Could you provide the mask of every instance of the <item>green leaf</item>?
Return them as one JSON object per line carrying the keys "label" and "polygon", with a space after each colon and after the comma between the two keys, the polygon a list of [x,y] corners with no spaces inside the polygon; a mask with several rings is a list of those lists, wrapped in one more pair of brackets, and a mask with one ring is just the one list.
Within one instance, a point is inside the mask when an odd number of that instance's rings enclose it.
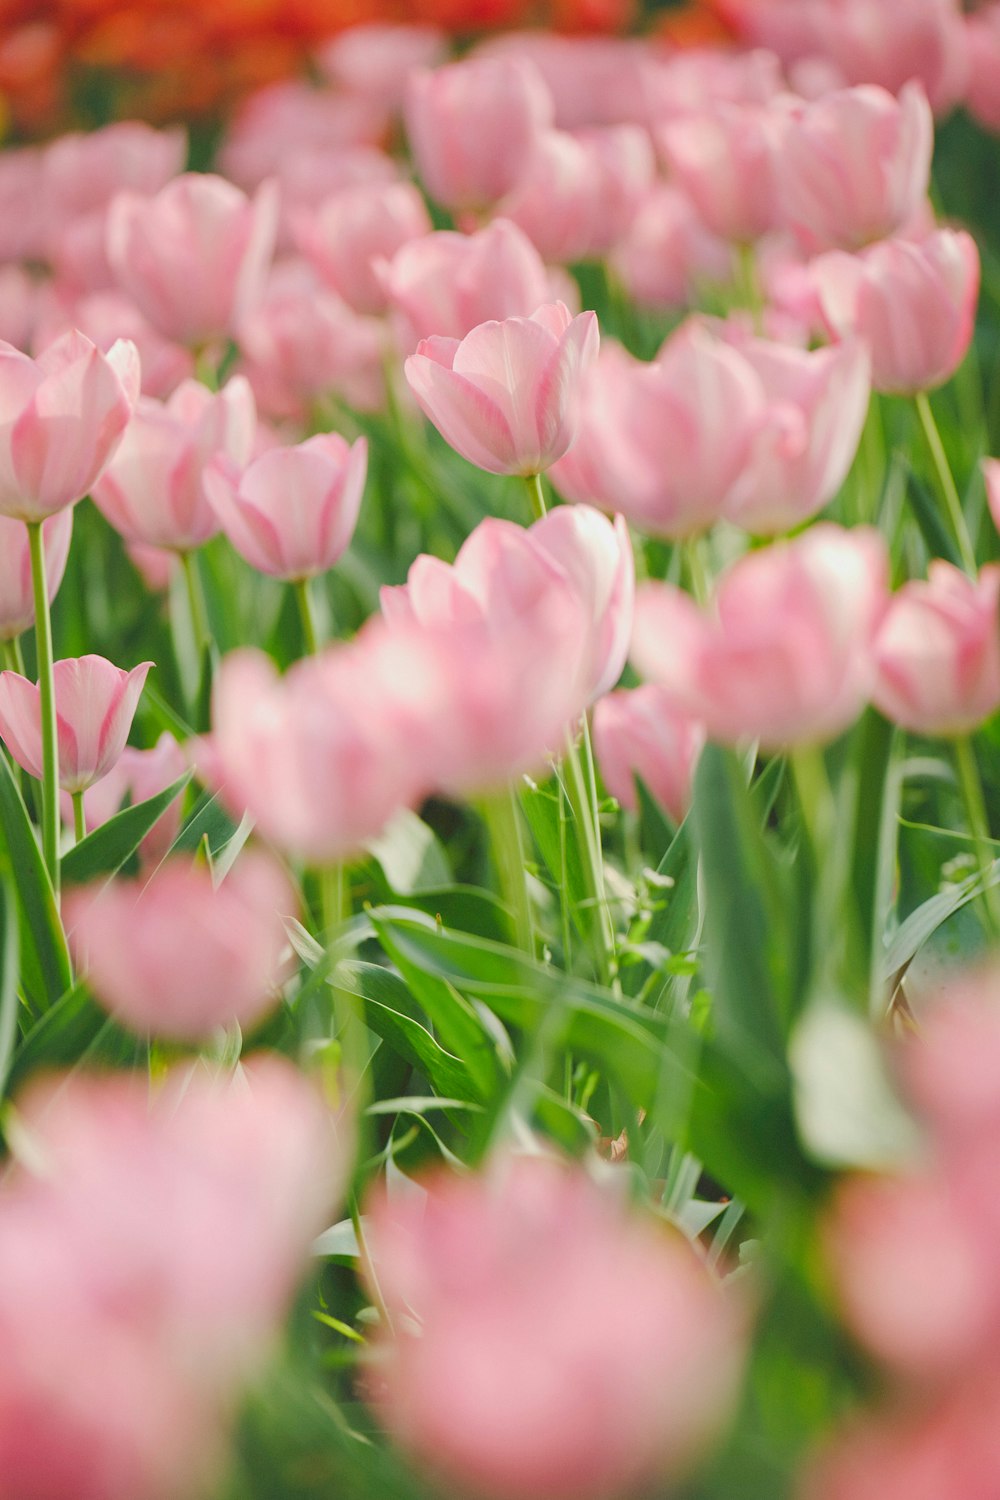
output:
{"label": "green leaf", "polygon": [[23,802],[5,757],[0,755],[0,846],[5,852],[15,878],[17,898],[21,916],[20,931],[21,981],[25,993],[34,1008],[43,1012],[68,990],[72,982],[70,959],[50,880]]}
{"label": "green leaf", "polygon": [[0,1096],[4,1095],[4,1087],[12,1066],[18,1033],[18,1018],[20,1003],[18,992],[19,952],[19,919],[13,879],[10,869],[4,867],[0,881],[0,940],[2,947],[0,954]]}
{"label": "green leaf", "polygon": [[208,838],[210,852],[215,856],[237,833],[237,826],[223,806],[217,794],[205,790],[199,798],[173,844],[169,853],[197,851],[204,837]]}
{"label": "green leaf", "polygon": [[28,1032],[16,1052],[9,1079],[9,1090],[14,1091],[29,1074],[40,1069],[61,1069],[73,1066],[88,1058],[98,1057],[106,1062],[119,1065],[133,1062],[139,1050],[145,1051],[145,1044],[136,1037],[122,1030],[92,999],[86,986],[81,981],[67,991]]}
{"label": "green leaf", "polygon": [[378,838],[369,842],[368,849],[379,863],[392,891],[402,896],[449,886],[453,877],[444,848],[431,828],[409,809],[401,809]]}
{"label": "green leaf", "polygon": [[524,778],[519,789],[519,799],[533,837],[555,888],[563,901],[568,901],[573,920],[581,936],[586,937],[591,929],[586,907],[587,889],[571,812],[557,779],[553,777],[543,784],[537,785]]}
{"label": "green leaf", "polygon": [[114,875],[137,850],[142,840],[189,783],[192,773],[188,772],[149,800],[126,808],[88,835],[65,856],[61,866],[64,881],[68,884],[84,884],[101,876]]}

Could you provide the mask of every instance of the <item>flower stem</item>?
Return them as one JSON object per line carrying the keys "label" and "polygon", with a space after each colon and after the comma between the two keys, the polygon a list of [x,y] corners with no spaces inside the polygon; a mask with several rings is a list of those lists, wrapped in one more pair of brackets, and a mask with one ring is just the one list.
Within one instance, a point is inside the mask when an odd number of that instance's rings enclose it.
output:
{"label": "flower stem", "polygon": [[545,515],[547,510],[541,476],[538,472],[534,474],[525,476],[525,482],[528,493],[529,503],[535,520],[541,520]]}
{"label": "flower stem", "polygon": [[525,859],[518,806],[514,788],[510,787],[495,796],[483,799],[481,813],[487,828],[503,897],[512,914],[514,939],[519,948],[533,957],[535,952],[534,927],[526,878]]}
{"label": "flower stem", "polygon": [[617,986],[617,966],[614,929],[608,906],[604,879],[603,856],[594,782],[588,724],[584,716],[582,744],[589,774],[585,774],[579,746],[573,733],[568,734],[564,762],[567,796],[573,815],[588,905],[593,917],[591,928],[595,959],[601,984]]}
{"label": "flower stem", "polygon": [[186,551],[179,554],[185,579],[193,636],[199,660],[199,670],[206,647],[210,644],[211,638],[204,595],[196,557],[193,552]]}
{"label": "flower stem", "polygon": [[315,655],[319,649],[319,638],[315,610],[310,589],[310,579],[304,578],[294,582],[293,586],[300,614],[306,651],[310,655]]}
{"label": "flower stem", "polygon": [[74,826],[74,835],[76,843],[80,842],[87,836],[86,818],[82,791],[74,791],[72,795]]}
{"label": "flower stem", "polygon": [[50,610],[47,590],[45,557],[41,522],[27,522],[34,599],[37,666],[40,701],[43,771],[42,792],[42,836],[43,856],[57,900],[59,889],[59,835],[58,738],[54,684],[54,665]]}
{"label": "flower stem", "polygon": [[974,578],[977,570],[974,552],[959,494],[947,458],[929,399],[926,392],[919,392],[914,399],[917,412],[931,455],[946,508],[964,568]]}
{"label": "flower stem", "polygon": [[970,736],[959,736],[954,743],[959,783],[970,831],[973,837],[978,870],[984,882],[982,904],[990,936],[995,940],[1000,938],[1000,899],[995,885],[991,884],[994,863],[988,818],[980,775]]}

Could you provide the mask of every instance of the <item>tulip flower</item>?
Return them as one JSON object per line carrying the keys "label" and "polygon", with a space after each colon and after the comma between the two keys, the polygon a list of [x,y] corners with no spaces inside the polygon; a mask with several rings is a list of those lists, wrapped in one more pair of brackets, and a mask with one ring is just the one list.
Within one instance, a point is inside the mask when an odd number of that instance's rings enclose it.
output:
{"label": "tulip flower", "polygon": [[428,71],[413,72],[403,107],[408,139],[420,179],[434,200],[451,209],[479,210],[496,202],[515,186],[527,163],[542,130],[552,123],[552,101],[539,74],[532,65],[518,58],[473,58]]}
{"label": "tulip flower", "polygon": [[371,23],[349,26],[319,49],[316,61],[323,75],[339,90],[377,99],[385,109],[394,112],[401,107],[408,81],[416,68],[432,68],[444,61],[448,50],[448,39],[444,32],[428,24]]}
{"label": "tulip flower", "polygon": [[874,641],[887,605],[887,553],[881,536],[867,527],[847,531],[830,524],[817,524],[796,539],[745,555],[719,578],[711,611],[701,612],[687,595],[665,584],[647,584],[637,592],[632,658],[641,673],[664,688],[678,707],[704,722],[709,739],[731,744],[757,739],[767,750],[823,743],[849,728],[870,699],[875,677]]}
{"label": "tulip flower", "polygon": [[964,21],[969,67],[969,77],[964,104],[977,121],[987,129],[995,132],[1000,130],[1000,94],[997,89],[997,79],[1000,74],[1000,8],[994,3],[966,16]]}
{"label": "tulip flower", "polygon": [[[28,532],[23,522],[0,515],[0,642],[13,640],[31,626],[34,620],[34,605]],[[65,570],[73,527],[73,510],[67,509],[49,518],[42,526],[48,599],[50,603],[56,595]]]}
{"label": "tulip flower", "polygon": [[739,1315],[679,1235],[627,1215],[622,1197],[600,1189],[582,1170],[542,1157],[495,1158],[485,1176],[431,1178],[420,1196],[377,1197],[369,1205],[369,1249],[381,1293],[397,1320],[394,1332],[379,1330],[377,1409],[394,1438],[446,1492],[543,1500],[609,1500],[675,1477],[703,1450],[730,1408],[740,1364]]}
{"label": "tulip flower", "polygon": [[[122,753],[151,662],[145,662],[128,673],[99,656],[93,655],[54,662],[54,681],[58,742],[58,783],[66,792],[79,793],[111,771]],[[0,672],[0,735],[21,768],[40,781],[43,776],[42,730],[39,688],[14,671]]]}
{"label": "tulip flower", "polygon": [[[103,778],[85,790],[82,797],[83,831],[92,831],[101,826],[122,810],[124,804],[137,805],[152,798],[180,779],[189,768],[189,757],[172,735],[165,731],[152,749],[144,750],[126,746],[117,762]],[[181,827],[181,798],[176,798],[166,809],[138,846],[140,858],[147,865],[156,864],[167,854]],[[63,819],[69,824],[74,823],[74,809],[71,797],[65,793],[62,800]]]}
{"label": "tulip flower", "polygon": [[139,1033],[188,1041],[209,1038],[217,1028],[237,1023],[246,1030],[278,1002],[287,940],[284,919],[296,916],[298,901],[282,869],[264,855],[245,852],[217,887],[207,867],[190,864],[182,858],[170,859],[145,882],[114,881],[100,889],[75,892],[65,900],[66,919],[76,960],[98,999],[122,1024]]}
{"label": "tulip flower", "polygon": [[76,328],[107,354],[119,338],[127,338],[137,350],[141,375],[141,391],[143,395],[164,399],[194,373],[194,360],[189,350],[166,339],[151,326],[128,297],[113,289],[105,289],[78,295],[73,291],[50,284],[39,301],[37,321],[32,340],[33,351],[38,355],[72,328]]}
{"label": "tulip flower", "polygon": [[630,296],[642,307],[660,310],[685,308],[693,304],[700,286],[732,283],[735,261],[731,246],[705,226],[688,196],[672,184],[657,182],[639,205],[630,227],[612,254],[611,264]]}
{"label": "tulip flower", "polygon": [[774,106],[719,104],[709,111],[699,111],[661,126],[656,138],[669,168],[671,180],[688,196],[705,226],[719,237],[732,242],[749,243],[778,226],[777,163],[783,113]]}
{"label": "tulip flower", "polygon": [[674,707],[664,690],[648,684],[636,689],[609,694],[595,705],[593,723],[594,750],[605,785],[622,806],[634,812],[638,810],[637,777],[677,824],[683,820],[690,804],[695,769],[705,738],[702,725]]}
{"label": "tulip flower", "polygon": [[217,394],[195,381],[185,381],[164,404],[145,397],[139,403],[115,459],[94,488],[93,499],[106,518],[127,541],[182,552],[197,548],[217,532],[220,524],[206,497],[204,471],[212,458],[221,453],[242,466],[250,461],[256,430],[255,405],[250,387],[244,377],[236,376]]}
{"label": "tulip flower", "polygon": [[588,311],[573,318],[563,303],[545,304],[528,317],[481,324],[462,340],[435,337],[423,341],[405,363],[406,378],[420,407],[447,440],[467,460],[491,473],[536,475],[568,451],[577,430],[580,377],[597,355],[599,340],[596,316]]}
{"label": "tulip flower", "polygon": [[378,260],[390,260],[401,247],[430,233],[432,226],[423,198],[413,184],[402,182],[381,183],[375,182],[348,187],[326,199],[313,211],[301,210],[295,224],[297,244],[327,284],[356,312],[375,316],[386,310],[386,294],[376,270]]}
{"label": "tulip flower", "polygon": [[0,345],[0,394],[3,400],[0,421],[0,514],[35,523],[75,503],[87,494],[115,452],[139,394],[139,368],[135,346],[125,341],[117,342],[106,357],[81,333],[71,332],[58,339],[36,361],[9,345]]}
{"label": "tulip flower", "polygon": [[1000,531],[1000,460],[992,458],[987,458],[982,461],[982,469],[986,490],[988,505],[995,527]]}
{"label": "tulip flower", "polygon": [[277,195],[266,183],[251,200],[224,179],[206,174],[183,174],[150,198],[124,191],[113,200],[108,213],[108,258],[121,288],[131,296],[147,319],[167,337],[194,347],[228,335],[260,299],[273,250],[277,224]]}
{"label": "tulip flower", "polygon": [[972,336],[980,277],[979,255],[973,238],[965,232],[942,229],[919,242],[893,240],[871,247],[857,256],[833,252],[814,261],[813,274],[825,320],[835,337],[860,337],[868,341],[872,354],[873,386],[880,392],[910,394],[927,391],[947,381],[964,358]]}

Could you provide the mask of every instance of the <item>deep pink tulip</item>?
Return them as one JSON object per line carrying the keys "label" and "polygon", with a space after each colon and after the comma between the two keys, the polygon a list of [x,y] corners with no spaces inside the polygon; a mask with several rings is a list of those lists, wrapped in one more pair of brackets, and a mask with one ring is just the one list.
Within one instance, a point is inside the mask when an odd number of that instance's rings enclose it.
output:
{"label": "deep pink tulip", "polygon": [[266,183],[251,200],[230,183],[216,176],[184,173],[150,198],[126,192],[115,197],[108,212],[108,257],[118,281],[149,321],[167,337],[194,347],[229,334],[260,299],[274,247],[278,207],[276,190]]}
{"label": "deep pink tulip", "polygon": [[320,204],[314,211],[301,210],[295,226],[299,246],[329,286],[355,311],[362,314],[382,314],[387,304],[385,290],[376,270],[377,261],[390,260],[403,245],[424,238],[433,228],[422,197],[413,185],[405,182],[375,183],[346,187]]}
{"label": "deep pink tulip", "polygon": [[409,242],[386,264],[376,267],[394,316],[400,345],[410,353],[421,339],[437,336],[461,339],[482,323],[517,316],[526,317],[552,298],[549,277],[539,253],[522,230],[505,219],[498,219],[470,236],[442,230]]}
{"label": "deep pink tulip", "polygon": [[205,492],[204,472],[212,457],[222,453],[241,466],[251,460],[256,428],[255,404],[249,385],[243,377],[235,377],[217,394],[195,381],[185,381],[164,404],[145,397],[140,401],[116,456],[93,491],[93,499],[108,521],[127,541],[185,552],[201,545],[218,531],[219,525]]}
{"label": "deep pink tulip", "polygon": [[665,584],[647,584],[637,592],[632,658],[641,672],[668,691],[676,704],[704,722],[710,739],[729,744],[756,739],[772,750],[830,740],[852,725],[868,701],[874,684],[874,641],[887,604],[887,552],[880,534],[866,527],[846,531],[831,524],[818,524],[799,537],[746,555],[720,577],[711,611],[700,611],[688,595]]}
{"label": "deep pink tulip", "polygon": [[593,720],[594,749],[606,788],[627,810],[638,811],[636,778],[640,778],[648,790],[677,824],[683,820],[690,804],[694,773],[705,737],[701,724],[675,708],[667,694],[649,683],[639,688],[610,694],[595,704]]}
{"label": "deep pink tulip", "polygon": [[[134,806],[157,795],[183,776],[189,768],[189,757],[172,735],[164,731],[154,748],[143,750],[126,746],[117,762],[108,773],[84,792],[83,801],[86,828],[89,833],[106,823],[127,805]],[[155,864],[167,854],[181,827],[181,799],[176,798],[141,842],[139,853],[144,864]],[[72,799],[64,793],[61,802],[64,821],[71,826],[74,818]]]}
{"label": "deep pink tulip", "polygon": [[995,1],[965,17],[965,33],[968,55],[969,75],[964,104],[979,123],[995,132],[1000,130],[1000,6]]}
{"label": "deep pink tulip", "polygon": [[[34,607],[28,534],[25,523],[0,515],[0,641],[13,640],[34,623]],[[54,599],[63,577],[68,556],[73,526],[73,511],[68,509],[51,517],[44,523],[42,532],[45,552],[47,593],[50,603]]]}
{"label": "deep pink tulip", "polygon": [[573,318],[563,303],[541,305],[532,315],[484,323],[461,340],[434,337],[423,341],[405,363],[406,378],[420,407],[447,440],[467,460],[491,473],[533,475],[545,469],[566,452],[575,438],[578,423],[579,391],[582,374],[598,355],[599,335],[595,313],[586,311]]}
{"label": "deep pink tulip", "polygon": [[689,196],[705,226],[724,239],[735,242],[752,242],[778,224],[777,163],[785,108],[776,106],[722,104],[666,123],[655,136],[668,165],[672,179]]}
{"label": "deep pink tulip", "polygon": [[[67,792],[80,792],[109,772],[123,751],[151,661],[125,672],[98,655],[60,660],[53,665],[58,736],[59,786]],[[42,779],[42,741],[39,687],[13,671],[0,672],[0,735],[19,765],[36,779]]]}
{"label": "deep pink tulip", "polygon": [[911,579],[894,596],[876,639],[877,676],[873,696],[876,706],[891,720],[914,732],[932,735],[968,734],[1000,708],[1000,566],[985,566],[976,581],[946,562],[937,559],[930,564],[927,582]]}
{"label": "deep pink tulip", "polygon": [[732,282],[735,259],[730,245],[706,227],[688,196],[670,183],[657,183],[652,187],[638,209],[629,230],[614,251],[610,262],[629,295],[642,307],[660,310],[684,308],[693,305],[702,286]]}
{"label": "deep pink tulip", "polygon": [[811,251],[836,248],[853,250],[898,232],[919,214],[928,191],[933,143],[933,120],[926,96],[919,83],[906,84],[898,100],[885,90],[868,85],[835,92],[808,103],[785,120],[779,156],[779,194],[782,219]]}
{"label": "deep pink tulip", "polygon": [[228,539],[249,564],[260,572],[288,581],[299,581],[331,569],[350,544],[360,508],[367,471],[367,443],[363,437],[350,444],[337,433],[317,435],[298,446],[270,448],[242,471],[226,458],[216,458],[205,472],[207,496]]}
{"label": "deep pink tulip", "polygon": [[190,1041],[210,1037],[216,1029],[236,1023],[248,1029],[279,1002],[287,937],[283,919],[297,917],[297,897],[280,867],[262,854],[245,851],[217,887],[208,868],[180,858],[170,859],[145,882],[115,880],[101,888],[71,893],[66,902],[66,921],[76,962],[102,1005],[134,1032]]}
{"label": "deep pink tulip", "polygon": [[9,345],[0,345],[0,514],[26,521],[40,521],[82,499],[89,491],[115,451],[128,422],[139,391],[139,367],[135,346],[120,340],[105,357],[83,334],[72,332],[53,343],[36,361]]}
{"label": "deep pink tulip", "polygon": [[546,261],[567,263],[604,257],[628,231],[645,193],[651,188],[655,173],[655,160],[648,133],[638,126],[622,125],[572,134],[553,130],[543,132],[514,190],[499,204],[499,211],[524,231]]}
{"label": "deep pink tulip", "polygon": [[382,1293],[398,1320],[395,1333],[379,1339],[379,1411],[395,1438],[448,1492],[539,1500],[609,1500],[684,1470],[715,1432],[730,1408],[741,1361],[738,1314],[680,1236],[627,1215],[622,1197],[598,1187],[583,1171],[540,1156],[495,1159],[486,1176],[431,1178],[425,1195],[376,1199],[370,1205],[370,1250]]}
{"label": "deep pink tulip", "polygon": [[233,1408],[247,1384],[259,1377],[305,1264],[310,1241],[323,1224],[349,1166],[350,1147],[336,1141],[327,1114],[311,1086],[285,1060],[259,1056],[240,1067],[237,1076],[214,1077],[205,1069],[176,1070],[153,1089],[135,1074],[70,1075],[36,1086],[17,1102],[18,1120],[35,1155],[6,1173],[0,1195],[0,1333],[5,1353],[0,1379],[0,1481],[4,1495],[22,1500],[169,1500],[215,1488],[223,1476]]}
{"label": "deep pink tulip", "polygon": [[514,187],[529,160],[540,133],[552,123],[552,101],[538,71],[520,58],[472,58],[429,71],[419,70],[410,76],[404,108],[407,136],[419,176],[433,199],[446,207],[459,210],[479,210],[495,203]]}
{"label": "deep pink tulip", "polygon": [[980,277],[980,262],[975,242],[967,232],[942,229],[920,242],[894,240],[873,246],[856,257],[836,252],[820,257],[812,267],[824,317],[834,337],[863,337],[871,347],[873,388],[881,392],[908,394],[932,389],[948,380],[964,358],[972,338]]}

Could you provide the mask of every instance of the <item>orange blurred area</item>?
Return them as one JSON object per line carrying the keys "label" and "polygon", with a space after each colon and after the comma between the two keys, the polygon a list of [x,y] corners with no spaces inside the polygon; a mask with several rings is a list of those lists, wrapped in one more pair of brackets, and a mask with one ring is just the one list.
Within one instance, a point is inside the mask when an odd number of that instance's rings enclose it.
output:
{"label": "orange blurred area", "polygon": [[0,96],[13,131],[27,137],[50,135],[78,123],[80,81],[96,79],[114,101],[114,113],[140,115],[157,122],[223,111],[247,91],[293,73],[316,44],[345,26],[368,21],[424,21],[460,34],[535,23],[566,31],[611,31],[624,29],[635,16],[634,0],[422,0],[418,5],[395,0],[183,0],[0,0]]}

